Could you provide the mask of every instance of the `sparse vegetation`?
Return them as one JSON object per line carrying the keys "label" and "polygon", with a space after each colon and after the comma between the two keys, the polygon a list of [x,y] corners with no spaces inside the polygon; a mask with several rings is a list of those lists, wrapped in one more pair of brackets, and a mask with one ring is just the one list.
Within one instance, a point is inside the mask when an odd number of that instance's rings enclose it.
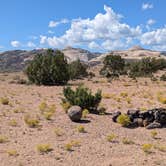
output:
{"label": "sparse vegetation", "polygon": [[72,148],[73,144],[71,143],[66,143],[68,144],[65,144],[64,148],[66,149],[64,150],[71,151],[72,151]]}
{"label": "sparse vegetation", "polygon": [[142,145],[142,149],[145,153],[149,154],[152,153],[152,149],[153,145],[151,144],[144,144]]}
{"label": "sparse vegetation", "polygon": [[9,122],[10,127],[11,126],[16,127],[17,125],[17,121],[13,119]]}
{"label": "sparse vegetation", "polygon": [[27,114],[24,118],[25,123],[29,126],[29,127],[34,128],[39,126],[39,120],[35,118],[32,118],[28,115]]}
{"label": "sparse vegetation", "polygon": [[56,128],[55,127],[54,132],[56,135],[57,136],[59,137],[63,135],[64,134],[62,130],[60,128]]}
{"label": "sparse vegetation", "polygon": [[122,141],[123,144],[131,145],[134,144],[134,141],[131,140],[127,138],[123,138]]}
{"label": "sparse vegetation", "polygon": [[161,75],[160,80],[162,81],[166,81],[166,73],[165,73]]}
{"label": "sparse vegetation", "polygon": [[92,94],[91,90],[82,86],[79,86],[75,91],[73,90],[69,87],[64,88],[63,92],[65,99],[62,99],[63,104],[64,103],[69,102],[71,106],[72,105],[77,105],[81,107],[83,109],[88,109],[89,111],[96,110],[97,110],[97,108],[102,98],[101,93],[102,92],[98,90],[98,92],[93,95]]}
{"label": "sparse vegetation", "polygon": [[8,138],[6,136],[0,135],[0,144],[8,142]]}
{"label": "sparse vegetation", "polygon": [[19,155],[17,151],[18,150],[12,149],[8,150],[7,149],[7,154],[10,156],[14,156],[15,157]]}
{"label": "sparse vegetation", "polygon": [[107,139],[108,142],[114,142],[117,137],[116,135],[112,133],[112,134],[107,135],[106,139]]}
{"label": "sparse vegetation", "polygon": [[85,109],[82,111],[82,118],[87,118],[88,113],[89,115],[89,110]]}
{"label": "sparse vegetation", "polygon": [[78,126],[77,127],[77,131],[81,133],[85,133],[86,132],[84,126],[80,125]]}
{"label": "sparse vegetation", "polygon": [[70,77],[71,80],[75,79],[79,79],[83,77],[86,77],[88,75],[87,68],[88,66],[83,63],[79,60],[75,61],[74,61],[69,64],[69,71],[68,69]]}
{"label": "sparse vegetation", "polygon": [[37,151],[41,153],[42,154],[47,153],[53,150],[50,144],[41,144],[37,145]]}
{"label": "sparse vegetation", "polygon": [[134,62],[133,62],[128,65],[129,67],[129,76],[133,78],[137,77],[146,76],[152,76],[152,74],[159,70],[165,69],[166,67],[166,60],[164,59],[147,58],[144,58],[138,61]]}
{"label": "sparse vegetation", "polygon": [[0,98],[0,100],[1,104],[5,105],[9,105],[9,99],[7,97],[4,97]]}
{"label": "sparse vegetation", "polygon": [[152,132],[151,130],[151,137],[155,139],[156,139],[157,133],[158,135],[157,131],[153,130]]}
{"label": "sparse vegetation", "polygon": [[124,127],[128,127],[129,126],[131,122],[129,116],[125,114],[121,114],[119,117],[118,115],[117,122],[123,126]]}

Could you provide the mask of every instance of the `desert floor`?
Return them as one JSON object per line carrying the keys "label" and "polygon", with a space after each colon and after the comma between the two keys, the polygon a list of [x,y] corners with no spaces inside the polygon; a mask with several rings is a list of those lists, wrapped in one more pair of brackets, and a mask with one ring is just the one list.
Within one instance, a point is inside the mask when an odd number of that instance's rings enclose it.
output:
{"label": "desert floor", "polygon": [[[141,128],[130,129],[121,127],[119,124],[112,122],[111,115],[107,114],[103,115],[88,114],[86,120],[81,123],[75,123],[70,120],[60,104],[63,90],[63,86],[52,86],[48,87],[31,85],[24,85],[12,83],[12,80],[16,80],[20,73],[14,73],[10,74],[0,74],[0,97],[8,97],[10,103],[7,105],[0,104],[0,139],[5,136],[7,140],[0,144],[0,166],[123,166],[144,166],[153,166],[157,165],[166,166],[166,128],[156,129],[157,133],[156,139],[152,138],[151,134],[152,130],[148,130],[145,128]],[[166,95],[166,83],[159,81],[152,81],[147,78],[140,78],[137,82],[128,78],[123,77],[110,83],[103,78],[96,77],[88,81],[88,79],[75,81],[70,83],[72,87],[75,87],[82,82],[94,92],[98,89],[101,89],[103,93],[102,105],[106,107],[108,113],[119,111],[125,112],[129,109],[135,109],[139,108],[143,111],[147,109],[158,107],[166,107],[166,105],[160,103],[157,99],[158,94]],[[41,113],[38,106],[44,101],[49,105],[56,104],[56,111],[51,120],[46,120]],[[24,120],[26,114],[39,119],[40,123],[39,127],[35,128],[28,127]],[[45,154],[40,154],[37,150],[37,144],[50,144],[53,150]],[[142,144],[150,144],[154,145],[151,150],[151,153],[145,153],[142,149]],[[116,135],[114,142],[109,142],[106,138],[110,134]],[[77,126],[83,125],[86,131],[84,134],[77,131]],[[70,143],[75,141],[75,146],[73,145],[71,151],[66,150],[66,144]],[[133,144],[126,144],[122,142],[124,138],[133,141]],[[58,131],[62,134],[58,137],[55,131]],[[123,92],[128,96],[122,96]],[[10,151],[14,153],[10,155]],[[161,148],[155,148],[156,146]]]}

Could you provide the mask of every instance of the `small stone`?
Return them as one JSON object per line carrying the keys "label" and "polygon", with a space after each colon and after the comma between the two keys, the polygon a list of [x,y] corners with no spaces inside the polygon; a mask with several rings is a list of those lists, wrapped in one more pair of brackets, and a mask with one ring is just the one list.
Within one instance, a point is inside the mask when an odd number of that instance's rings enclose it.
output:
{"label": "small stone", "polygon": [[160,123],[156,122],[154,122],[145,127],[148,129],[161,128],[162,127]]}
{"label": "small stone", "polygon": [[80,121],[80,120],[82,116],[82,110],[80,106],[73,106],[69,108],[68,112],[67,112],[70,119],[75,122]]}
{"label": "small stone", "polygon": [[115,112],[111,115],[113,115],[112,118],[113,122],[117,122],[117,119],[119,115],[120,117],[121,113],[120,111],[117,112]]}
{"label": "small stone", "polygon": [[143,127],[144,126],[143,123],[143,119],[139,118],[135,118],[137,119],[134,119],[134,123],[136,123],[139,127]]}

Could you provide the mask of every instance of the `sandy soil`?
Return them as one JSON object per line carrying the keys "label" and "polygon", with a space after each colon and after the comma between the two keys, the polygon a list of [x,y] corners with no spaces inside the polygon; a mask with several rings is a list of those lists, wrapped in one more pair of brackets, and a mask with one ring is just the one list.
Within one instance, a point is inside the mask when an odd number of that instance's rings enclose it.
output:
{"label": "sandy soil", "polygon": [[[111,115],[97,115],[89,114],[84,123],[75,123],[70,121],[60,105],[61,101],[63,87],[59,86],[48,87],[29,85],[11,84],[11,80],[15,79],[19,73],[15,73],[11,74],[0,74],[0,97],[8,97],[10,102],[9,105],[0,104],[0,135],[8,137],[8,141],[4,143],[0,143],[0,165],[3,166],[123,166],[153,166],[157,165],[166,166],[166,153],[152,147],[150,154],[146,154],[142,149],[142,144],[146,143],[156,145],[166,146],[166,128],[157,129],[157,139],[152,138],[151,131],[144,128],[127,129],[122,127],[118,124],[112,122]],[[83,82],[87,87],[92,88],[94,92],[98,89],[102,89],[103,95],[102,105],[104,105],[109,113],[119,110],[125,112],[129,109],[135,109],[139,108],[143,110],[147,108],[162,107],[166,107],[157,100],[157,94],[161,92],[166,94],[166,83],[158,81],[153,83],[150,79],[138,79],[138,83],[129,79],[124,77],[119,80],[108,83],[105,79],[97,77],[89,81],[87,80],[81,80],[70,83],[74,87]],[[46,101],[49,105],[54,104],[56,105],[56,111],[51,120],[46,120],[40,112],[39,109],[40,102]],[[24,121],[24,118],[27,114],[40,119],[40,126],[37,128],[31,128],[27,126]],[[40,154],[36,148],[38,144],[50,144],[53,150],[46,154]],[[64,148],[66,144],[72,141],[79,142],[80,146],[73,146],[72,151],[68,151]],[[106,138],[108,134],[113,134],[117,136],[114,142],[108,142]],[[79,133],[76,128],[80,125],[85,126],[86,133]],[[123,138],[126,138],[135,142],[134,144],[128,145],[122,142]],[[8,151],[16,150],[18,154],[17,156],[9,156]],[[58,129],[62,131],[62,135],[57,137],[54,131]],[[125,92],[128,96],[127,99],[120,94]],[[12,127],[11,123],[14,119],[17,125]],[[20,111],[16,114],[16,109]]]}

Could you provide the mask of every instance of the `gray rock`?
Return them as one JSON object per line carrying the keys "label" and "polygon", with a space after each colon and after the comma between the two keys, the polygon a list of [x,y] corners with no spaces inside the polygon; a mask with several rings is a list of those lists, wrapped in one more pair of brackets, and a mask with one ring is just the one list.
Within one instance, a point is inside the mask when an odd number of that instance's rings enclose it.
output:
{"label": "gray rock", "polygon": [[135,124],[136,122],[137,126],[141,127],[145,126],[143,124],[143,119],[141,118],[135,118],[134,121]]}
{"label": "gray rock", "polygon": [[68,112],[67,112],[69,117],[72,121],[76,122],[80,120],[82,116],[82,110],[80,106],[73,106],[69,108]]}
{"label": "gray rock", "polygon": [[147,126],[145,127],[148,129],[161,128],[162,127],[160,123],[156,122],[152,122],[154,123],[151,123]]}

